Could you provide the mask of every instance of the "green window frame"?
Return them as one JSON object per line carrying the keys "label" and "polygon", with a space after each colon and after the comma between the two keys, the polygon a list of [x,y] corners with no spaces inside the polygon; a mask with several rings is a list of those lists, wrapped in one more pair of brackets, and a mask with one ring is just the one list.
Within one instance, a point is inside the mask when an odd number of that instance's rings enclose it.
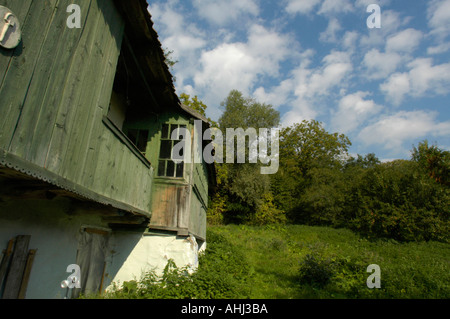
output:
{"label": "green window frame", "polygon": [[[181,142],[181,140],[172,140],[171,136],[174,131],[183,128],[187,129],[187,125],[181,124],[173,124],[167,123],[162,125],[161,132],[160,148],[158,164],[158,177],[175,178],[179,179],[184,178],[184,174],[185,168],[184,162],[175,163],[172,159],[172,151],[175,145]],[[185,154],[179,154],[183,156]]]}

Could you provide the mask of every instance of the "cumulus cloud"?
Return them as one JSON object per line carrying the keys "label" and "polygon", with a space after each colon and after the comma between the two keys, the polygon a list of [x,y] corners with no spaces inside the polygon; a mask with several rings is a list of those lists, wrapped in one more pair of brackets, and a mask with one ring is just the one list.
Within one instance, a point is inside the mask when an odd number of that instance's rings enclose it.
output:
{"label": "cumulus cloud", "polygon": [[314,68],[310,68],[310,61],[308,57],[312,51],[307,51],[304,59],[298,68],[293,70],[291,79],[293,90],[293,96],[289,105],[291,108],[282,119],[283,125],[289,125],[304,120],[314,119],[323,112],[325,107],[321,101],[324,98],[329,98],[333,92],[340,91],[340,89],[346,85],[347,78],[353,69],[351,61],[351,53],[343,51],[333,51],[322,59],[322,64]]}
{"label": "cumulus cloud", "polygon": [[430,94],[444,95],[450,93],[450,63],[434,65],[432,59],[428,58],[418,58],[408,64],[409,72],[400,73],[396,73],[389,77],[389,79],[380,86],[381,91],[385,93],[388,99],[392,101],[395,105],[399,105],[403,100],[405,96],[409,95],[415,97],[421,97]]}
{"label": "cumulus cloud", "polygon": [[318,12],[320,14],[332,14],[350,12],[354,10],[354,6],[352,2],[349,0],[324,0],[320,9]]}
{"label": "cumulus cloud", "polygon": [[259,13],[259,7],[254,0],[231,0],[227,1],[219,0],[194,0],[193,3],[197,9],[200,16],[208,21],[209,23],[222,26],[228,23],[236,21],[246,15],[257,16]]}
{"label": "cumulus cloud", "polygon": [[367,29],[367,34],[362,36],[360,43],[364,49],[372,48],[374,47],[385,46],[387,38],[398,31],[402,27],[406,26],[411,20],[411,17],[403,17],[400,13],[393,10],[382,10],[382,29]]}
{"label": "cumulus cloud", "polygon": [[423,33],[419,31],[412,28],[407,29],[399,32],[391,36],[387,39],[386,48],[386,52],[407,52],[411,53],[417,49],[423,37]]}
{"label": "cumulus cloud", "polygon": [[433,0],[429,1],[429,5],[427,15],[428,13],[428,24],[432,29],[432,33],[440,38],[443,38],[450,35],[450,0]]}
{"label": "cumulus cloud", "polygon": [[364,92],[360,91],[353,94],[346,95],[340,100],[337,112],[332,115],[332,125],[335,130],[346,134],[355,130],[372,116],[380,112],[383,107],[377,104],[372,100],[366,98],[369,94],[369,92]]}
{"label": "cumulus cloud", "polygon": [[335,43],[338,41],[337,34],[342,28],[337,18],[333,18],[329,20],[329,22],[328,26],[326,30],[320,34],[320,41],[325,42]]}
{"label": "cumulus cloud", "polygon": [[243,42],[224,43],[210,50],[204,50],[201,55],[199,62],[201,66],[193,77],[196,89],[203,93],[205,100],[209,106],[216,109],[219,104],[228,94],[233,89],[239,89],[244,95],[249,95],[262,77],[277,77],[279,74],[280,63],[290,54],[293,41],[287,36],[283,35],[259,25],[252,25],[249,30],[247,41]]}
{"label": "cumulus cloud", "polygon": [[367,69],[366,76],[370,79],[381,79],[385,78],[397,70],[397,69],[402,63],[405,57],[395,52],[383,53],[376,49],[372,49],[366,53],[362,62],[363,66]]}
{"label": "cumulus cloud", "polygon": [[448,43],[441,43],[435,46],[431,46],[427,48],[427,54],[432,55],[441,54],[446,52],[450,50],[450,42],[446,42]]}
{"label": "cumulus cloud", "polygon": [[[438,113],[434,112],[418,111],[402,111],[391,115],[386,115],[373,124],[368,126],[362,130],[358,136],[359,140],[368,145],[382,145],[385,149],[396,150],[401,149],[406,142],[419,140],[428,135],[439,137],[450,135],[450,122],[440,122],[436,120]],[[410,147],[410,144],[406,146]]]}
{"label": "cumulus cloud", "polygon": [[411,85],[409,75],[408,73],[396,73],[391,75],[388,80],[380,85],[381,92],[384,92],[387,97],[387,99],[391,101],[394,105],[398,105],[402,102],[404,98],[411,90]]}
{"label": "cumulus cloud", "polygon": [[302,14],[306,14],[310,13],[320,4],[322,0],[288,0],[287,2],[286,9],[285,9],[288,13],[292,14],[296,14],[298,13]]}

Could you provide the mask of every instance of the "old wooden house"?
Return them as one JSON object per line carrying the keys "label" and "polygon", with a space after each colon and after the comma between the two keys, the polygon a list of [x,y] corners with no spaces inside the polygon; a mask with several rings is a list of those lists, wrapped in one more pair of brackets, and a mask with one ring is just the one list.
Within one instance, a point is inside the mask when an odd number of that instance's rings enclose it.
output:
{"label": "old wooden house", "polygon": [[[197,151],[203,147],[198,137],[209,125],[205,118],[182,105],[175,92],[173,82],[145,0],[0,0],[0,249],[0,298],[61,298],[104,291],[111,284],[139,278],[147,270],[161,271],[170,258],[179,266],[189,265],[195,268],[199,251],[205,246],[208,193],[215,180],[213,167],[203,162],[172,162],[170,151],[174,144],[170,132],[179,128],[187,128],[193,134],[188,146]],[[76,289],[62,288],[61,283],[77,274],[77,266],[79,271]],[[202,123],[200,132],[194,131],[194,121]]]}

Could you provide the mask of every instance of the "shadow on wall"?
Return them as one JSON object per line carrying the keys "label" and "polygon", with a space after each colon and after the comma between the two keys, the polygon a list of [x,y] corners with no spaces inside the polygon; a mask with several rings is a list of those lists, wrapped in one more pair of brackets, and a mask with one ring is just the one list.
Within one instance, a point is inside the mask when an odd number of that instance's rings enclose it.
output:
{"label": "shadow on wall", "polygon": [[[52,200],[6,200],[0,201],[0,249],[2,250],[7,247],[10,240],[22,235],[30,236],[28,248],[36,250],[26,290],[25,299],[61,299],[67,296],[68,290],[61,288],[61,282],[69,277],[71,273],[66,272],[69,265],[76,264],[80,261],[77,255],[82,243],[82,229],[86,227],[104,229],[109,227],[102,222],[101,216],[91,211],[88,213],[78,209],[70,199],[56,198]],[[126,244],[120,245],[120,251],[111,256],[111,243],[105,246],[106,265],[105,282],[100,278],[101,283],[104,287],[108,278],[114,278],[132,252],[138,244],[142,234],[129,233],[126,237]],[[88,268],[87,274],[98,272]],[[107,264],[112,261],[112,268]]]}

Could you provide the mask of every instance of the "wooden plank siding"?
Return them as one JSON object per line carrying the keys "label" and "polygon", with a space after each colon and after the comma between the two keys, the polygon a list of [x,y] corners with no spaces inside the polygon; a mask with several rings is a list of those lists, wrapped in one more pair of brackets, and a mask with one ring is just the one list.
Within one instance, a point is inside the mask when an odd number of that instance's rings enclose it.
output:
{"label": "wooden plank siding", "polygon": [[[19,17],[22,29],[22,42],[16,50],[0,50],[0,148],[96,193],[124,203],[150,213],[153,170],[146,167],[101,121],[108,112],[116,69],[125,29],[125,22],[111,0],[45,0],[25,1],[0,0],[0,4],[9,8]],[[79,4],[81,9],[82,29],[70,29],[65,25],[69,15],[66,11],[67,6],[72,3]]]}
{"label": "wooden plank siding", "polygon": [[170,230],[177,229],[181,230],[186,229],[192,234],[202,239],[206,239],[206,212],[208,200],[208,172],[205,163],[194,163],[194,152],[196,147],[202,149],[202,145],[197,145],[193,121],[196,119],[186,114],[171,112],[167,112],[160,115],[156,121],[136,123],[135,128],[145,129],[146,128],[150,130],[148,147],[151,151],[147,155],[157,169],[161,138],[161,128],[163,124],[185,124],[191,133],[191,142],[192,158],[191,163],[185,163],[184,176],[182,179],[155,177],[152,192],[152,208],[153,212],[150,227],[155,226],[159,229],[166,229]]}

